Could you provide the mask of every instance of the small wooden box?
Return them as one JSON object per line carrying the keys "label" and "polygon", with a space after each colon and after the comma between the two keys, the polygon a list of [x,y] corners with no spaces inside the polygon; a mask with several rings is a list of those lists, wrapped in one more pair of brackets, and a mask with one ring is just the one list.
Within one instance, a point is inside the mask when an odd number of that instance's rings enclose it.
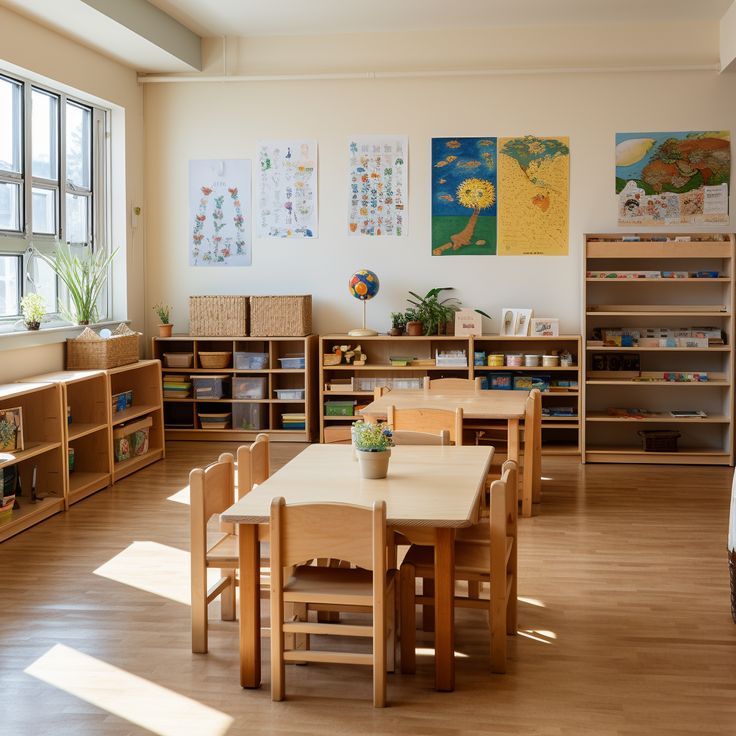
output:
{"label": "small wooden box", "polygon": [[299,295],[297,296],[250,296],[250,313],[251,325],[250,335],[259,337],[282,336],[302,337],[312,333],[312,295]]}

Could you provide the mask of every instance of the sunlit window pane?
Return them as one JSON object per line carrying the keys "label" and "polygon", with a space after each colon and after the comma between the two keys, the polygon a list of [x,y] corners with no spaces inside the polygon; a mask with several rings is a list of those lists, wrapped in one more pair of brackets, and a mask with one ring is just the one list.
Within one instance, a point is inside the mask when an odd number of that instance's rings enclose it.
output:
{"label": "sunlit window pane", "polygon": [[20,231],[20,187],[16,184],[4,182],[0,182],[0,230]]}
{"label": "sunlit window pane", "polygon": [[91,111],[72,103],[67,103],[66,108],[66,177],[68,182],[76,186],[87,189],[91,188]]}
{"label": "sunlit window pane", "polygon": [[35,89],[32,92],[32,176],[58,181],[58,98]]}
{"label": "sunlit window pane", "polygon": [[22,85],[13,81],[0,77],[0,170],[21,173],[22,132],[21,125],[21,113]]}
{"label": "sunlit window pane", "polygon": [[14,316],[19,314],[19,289],[20,267],[21,259],[16,256],[8,256],[0,255],[0,317],[5,317]]}
{"label": "sunlit window pane", "polygon": [[66,241],[70,243],[86,243],[89,239],[88,235],[89,231],[89,198],[86,196],[66,193]]}
{"label": "sunlit window pane", "polygon": [[32,187],[32,208],[33,232],[39,234],[56,234],[56,190],[37,187]]}
{"label": "sunlit window pane", "polygon": [[40,294],[44,299],[48,313],[52,313],[57,311],[57,278],[52,268],[44,261],[41,258],[33,257],[29,264],[28,278],[30,286],[30,291]]}

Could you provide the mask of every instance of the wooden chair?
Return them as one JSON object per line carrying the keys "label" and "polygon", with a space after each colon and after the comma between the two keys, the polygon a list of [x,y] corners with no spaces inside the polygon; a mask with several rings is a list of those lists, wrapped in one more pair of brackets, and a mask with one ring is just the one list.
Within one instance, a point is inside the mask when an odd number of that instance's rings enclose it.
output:
{"label": "wooden chair", "polygon": [[463,412],[460,407],[455,411],[440,409],[400,409],[389,405],[387,415],[388,423],[395,432],[406,430],[418,432],[437,433],[447,430],[452,444],[462,445]]}
{"label": "wooden chair", "polygon": [[[473,608],[482,608],[488,610],[489,618],[491,664],[493,672],[502,673],[506,671],[506,636],[515,634],[517,623],[517,522],[518,505],[516,487],[517,470],[515,461],[507,461],[503,467],[501,479],[493,482],[491,488],[491,518],[484,522],[487,532],[478,525],[474,538],[467,539],[459,534],[455,544],[455,574],[457,580],[490,584],[490,599],[455,596],[455,605]],[[401,651],[401,672],[415,672],[416,617],[415,604],[431,605],[433,600],[423,587],[423,596],[416,596],[416,577],[433,581],[434,573],[433,547],[412,545],[403,562],[400,571]]]}
{"label": "wooden chair", "polygon": [[461,390],[461,389],[474,391],[481,390],[482,384],[482,377],[476,377],[475,379],[465,378],[439,378],[435,379],[425,376],[423,380],[423,388],[430,391],[437,390]]}
{"label": "wooden chair", "polygon": [[436,433],[405,430],[399,430],[393,431],[392,436],[395,445],[450,445],[450,434],[449,430],[443,429]]}
{"label": "wooden chair", "polygon": [[264,433],[259,433],[252,445],[243,445],[238,448],[237,453],[238,498],[242,498],[246,494],[255,486],[260,484],[270,477],[270,445],[269,436]]}
{"label": "wooden chair", "polygon": [[345,426],[329,426],[324,428],[323,436],[324,436],[324,444],[352,444],[351,425]]}
{"label": "wooden chair", "polygon": [[[374,707],[384,707],[386,701],[387,638],[393,651],[395,624],[394,618],[395,600],[394,572],[386,570],[386,509],[384,501],[376,501],[371,509],[344,504],[320,504],[286,505],[283,498],[275,498],[271,505],[272,574],[271,579],[271,665],[272,699],[279,702],[285,698],[285,662],[325,662],[373,666]],[[368,625],[316,623],[305,620],[284,622],[285,602],[305,607],[331,605],[343,609],[372,610],[372,623]],[[297,653],[285,650],[284,633],[294,634],[363,637],[372,638],[372,654],[311,649]],[[357,568],[316,567],[303,564],[308,559],[327,557],[351,561]],[[292,574],[286,579],[283,570],[292,566]]]}
{"label": "wooden chair", "polygon": [[[216,462],[203,469],[193,469],[190,474],[191,608],[192,636],[192,652],[205,654],[208,650],[208,605],[219,596],[221,600],[221,620],[235,620],[236,582],[236,570],[238,566],[238,540],[232,524],[224,524],[218,520],[217,531],[207,531],[210,518],[223,512],[234,503],[234,478],[233,455],[224,452]],[[207,588],[207,568],[221,568],[221,577],[214,585]]]}

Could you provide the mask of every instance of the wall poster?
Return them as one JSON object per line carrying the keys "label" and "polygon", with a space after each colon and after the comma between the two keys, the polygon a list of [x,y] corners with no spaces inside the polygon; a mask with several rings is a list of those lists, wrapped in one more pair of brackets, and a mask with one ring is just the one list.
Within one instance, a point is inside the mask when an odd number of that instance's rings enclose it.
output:
{"label": "wall poster", "polygon": [[618,225],[640,225],[651,226],[677,224],[727,223],[731,156],[729,131],[697,131],[693,132],[641,133],[616,133],[616,192],[618,199]]}
{"label": "wall poster", "polygon": [[497,141],[495,137],[472,137],[433,138],[431,143],[432,173],[432,255],[495,255],[497,240],[496,222],[497,218]]}
{"label": "wall poster", "polygon": [[189,238],[191,266],[250,266],[252,254],[251,229],[251,160],[193,160],[189,162],[189,187],[190,217]]}
{"label": "wall poster", "polygon": [[348,231],[350,235],[379,236],[405,236],[407,231],[408,177],[408,136],[352,136],[349,140],[349,190]]}
{"label": "wall poster", "polygon": [[258,190],[257,233],[259,237],[304,238],[316,238],[318,234],[317,177],[317,142],[306,140],[280,140],[276,141],[261,141],[258,146]]}

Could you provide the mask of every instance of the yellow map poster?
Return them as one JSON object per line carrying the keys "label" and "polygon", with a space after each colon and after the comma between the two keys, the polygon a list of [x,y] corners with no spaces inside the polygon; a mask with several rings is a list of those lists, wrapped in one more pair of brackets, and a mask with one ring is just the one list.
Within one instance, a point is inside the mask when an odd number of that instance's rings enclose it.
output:
{"label": "yellow map poster", "polygon": [[568,255],[569,225],[569,139],[565,137],[525,137],[498,138],[498,255]]}

